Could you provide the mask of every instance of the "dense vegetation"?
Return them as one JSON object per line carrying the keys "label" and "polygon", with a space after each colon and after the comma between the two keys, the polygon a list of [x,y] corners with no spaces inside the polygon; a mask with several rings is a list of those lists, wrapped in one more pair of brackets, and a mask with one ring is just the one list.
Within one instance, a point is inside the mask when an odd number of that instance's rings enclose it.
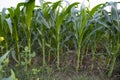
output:
{"label": "dense vegetation", "polygon": [[[12,8],[3,8],[2,12],[0,12],[0,56],[1,54],[0,61],[0,80],[45,80],[66,80],[72,77],[70,80],[96,80],[92,75],[98,74],[99,78],[97,80],[106,79],[111,79],[115,76],[120,77],[120,70],[118,70],[120,66],[120,28],[120,10],[116,7],[120,2],[109,2],[102,4],[97,5],[91,9],[83,4],[79,4],[82,6],[79,9],[78,4],[80,3],[76,2],[71,4],[61,1],[55,2],[56,3],[48,2],[41,2],[41,6],[35,6],[35,0],[30,0],[27,2],[18,3],[16,8],[10,7]],[[63,74],[67,76],[57,77],[54,77],[58,74],[60,76]],[[105,9],[106,7],[110,7],[110,12]],[[63,6],[63,3],[67,5]],[[70,72],[72,75],[69,76]],[[11,75],[10,77],[7,76]],[[7,77],[9,78],[3,78]]]}

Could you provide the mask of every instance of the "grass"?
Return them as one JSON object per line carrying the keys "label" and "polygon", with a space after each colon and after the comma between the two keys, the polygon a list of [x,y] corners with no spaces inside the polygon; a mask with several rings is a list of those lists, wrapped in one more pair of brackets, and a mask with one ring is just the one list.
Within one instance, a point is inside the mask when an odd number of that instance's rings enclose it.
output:
{"label": "grass", "polygon": [[[88,71],[90,70],[86,71],[82,71],[78,73],[77,73],[71,69],[72,70],[68,69],[70,70],[66,69],[64,70],[60,69],[62,70],[60,71],[56,69],[56,70],[48,66],[47,67],[43,66],[45,67],[35,68],[33,66],[29,67],[28,71],[26,72],[23,67],[24,66],[19,67],[21,66],[14,68],[13,67],[14,73],[16,73],[17,76],[16,77],[21,80],[25,80],[27,79],[32,80],[36,79],[35,80],[39,79],[37,80],[101,80],[101,79],[105,80],[109,80],[110,79],[105,76],[106,74],[101,73],[97,73],[95,76],[94,72]],[[20,71],[22,70],[23,72]],[[12,65],[11,66],[12,68]]]}

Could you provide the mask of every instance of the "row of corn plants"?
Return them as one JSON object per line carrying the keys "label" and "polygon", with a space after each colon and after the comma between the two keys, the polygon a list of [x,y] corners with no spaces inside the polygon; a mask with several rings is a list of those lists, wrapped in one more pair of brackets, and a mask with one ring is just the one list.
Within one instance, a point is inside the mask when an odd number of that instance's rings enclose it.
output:
{"label": "row of corn plants", "polygon": [[[99,43],[101,43],[105,50],[104,54],[100,54],[103,55],[107,55],[108,60],[109,58],[108,65],[110,69],[109,68],[108,76],[110,77],[112,74],[114,66],[119,55],[120,41],[120,37],[119,39],[120,33],[120,12],[118,8],[117,10],[117,4],[119,4],[119,2],[110,2],[102,4],[97,5],[91,9],[90,9],[83,4],[77,2],[70,4],[65,2],[61,0],[54,3],[50,2],[41,2],[41,6],[35,6],[35,0],[30,0],[27,2],[18,3],[18,4],[16,8],[4,8],[0,14],[0,39],[4,38],[4,41],[0,42],[0,46],[4,46],[0,48],[0,52],[1,54],[10,49],[14,50],[16,57],[17,55],[18,64],[21,64],[23,57],[21,57],[21,53],[27,45],[28,50],[27,55],[29,57],[25,57],[28,62],[29,65],[31,65],[31,59],[30,55],[32,54],[32,51],[38,52],[42,55],[43,67],[47,65],[46,57],[47,58],[48,56],[48,61],[50,61],[51,55],[54,55],[56,59],[56,66],[59,70],[61,67],[60,68],[61,59],[61,55],[63,55],[65,51],[67,51],[71,50],[71,48],[75,50],[77,56],[76,61],[76,71],[78,72],[82,63],[83,57],[87,54],[83,54],[86,52],[92,56],[92,62],[94,62],[95,56],[95,55],[98,51],[97,50]],[[105,7],[111,7],[111,11],[109,11],[105,10]],[[38,47],[38,51],[34,48],[34,47]],[[95,67],[92,63],[91,68]],[[78,7],[79,3],[81,6],[80,8]],[[63,7],[63,4],[67,4],[65,5]],[[89,51],[91,52],[87,52],[87,50]]]}

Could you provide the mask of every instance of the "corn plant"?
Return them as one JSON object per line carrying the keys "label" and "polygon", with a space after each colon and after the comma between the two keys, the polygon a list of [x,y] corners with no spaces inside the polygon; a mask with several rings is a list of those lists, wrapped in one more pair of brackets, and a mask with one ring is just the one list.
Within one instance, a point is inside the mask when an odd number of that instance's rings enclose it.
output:
{"label": "corn plant", "polygon": [[[101,39],[104,39],[100,41],[104,42],[103,43],[107,52],[109,57],[110,57],[111,63],[110,69],[108,74],[109,78],[112,74],[113,69],[116,61],[116,59],[119,55],[119,46],[120,48],[119,43],[119,14],[117,8],[117,3],[108,3],[107,5],[111,6],[111,12],[107,12],[107,11],[103,9],[100,11],[104,13],[99,15],[99,19],[97,21],[97,26],[100,26],[100,28],[96,30],[100,30],[102,31],[101,34]],[[104,8],[106,6],[105,4]],[[99,37],[98,39],[100,40]],[[110,64],[109,62],[108,65]]]}
{"label": "corn plant", "polygon": [[[46,37],[47,35],[46,35],[46,30],[49,29],[49,24],[48,24],[48,21],[47,18],[50,18],[48,17],[49,15],[48,13],[46,13],[47,10],[46,8],[49,6],[45,3],[43,5],[46,4],[44,7],[42,7],[42,10],[39,9],[35,11],[34,17],[35,16],[35,21],[36,21],[38,27],[37,27],[37,30],[40,36],[40,39],[38,39],[39,41],[38,42],[39,42],[40,46],[42,47],[42,55],[43,55],[43,66],[45,66],[46,63],[46,61],[45,61],[45,56],[46,54],[45,54],[45,44],[46,44]],[[46,10],[45,9],[46,9]],[[49,10],[48,11],[49,11]]]}
{"label": "corn plant", "polygon": [[120,34],[120,27],[119,29],[120,24],[119,19],[120,19],[119,14],[117,7],[117,4],[119,3],[113,2],[107,4],[112,7],[111,8],[110,17],[109,14],[107,11],[104,13],[106,20],[106,26],[108,29],[106,31],[106,38],[108,41],[107,40],[107,45],[105,45],[108,53],[111,55],[111,61],[110,68],[108,73],[108,77],[111,77],[114,67],[114,66],[116,62],[117,57],[119,56],[120,42],[120,36],[119,38]]}
{"label": "corn plant", "polygon": [[[33,0],[34,1],[29,1],[24,3],[23,1],[23,3],[19,3],[16,8],[17,9],[12,8],[8,8],[8,10],[10,14],[10,20],[11,20],[13,24],[12,23],[13,28],[12,29],[13,33],[14,33],[12,37],[13,37],[13,41],[15,38],[17,49],[18,57],[19,63],[20,61],[20,53],[19,55],[20,51],[19,48],[20,50],[20,42],[19,44],[20,40],[19,42],[20,37],[20,33],[19,35],[20,30],[24,29],[22,30],[24,31],[27,38],[28,45],[29,51],[29,55],[31,51],[31,29],[30,29],[32,17],[35,1]],[[25,19],[21,17],[21,15],[25,17]],[[20,9],[22,5],[22,8],[23,6],[22,10]],[[20,25],[22,24],[22,29]],[[24,22],[25,23],[22,22],[23,20]],[[30,60],[29,61],[30,63]]]}
{"label": "corn plant", "polygon": [[[19,34],[19,30],[20,30],[19,26],[20,12],[20,7],[24,5],[24,3],[19,3],[15,9],[13,8],[8,8],[9,13],[10,17],[9,17],[11,21],[12,25],[12,29],[11,27],[12,33],[12,38],[11,38],[14,43],[15,40],[17,50],[16,50],[18,54],[17,53],[19,63],[20,61],[20,52],[19,48],[20,50],[19,41],[20,35]],[[14,34],[13,35],[13,33],[14,33]]]}
{"label": "corn plant", "polygon": [[8,44],[9,44],[8,36],[11,36],[8,34],[12,34],[12,24],[10,19],[7,13],[6,14],[7,9],[5,8],[4,7],[0,16],[0,36],[3,36],[5,39],[5,43],[6,51],[8,51],[8,46],[9,48]]}
{"label": "corn plant", "polygon": [[76,71],[78,71],[80,62],[80,54],[81,56],[80,52],[82,52],[80,50],[82,46],[81,46],[83,38],[84,33],[84,29],[87,23],[87,17],[85,7],[83,4],[81,7],[80,16],[78,17],[78,21],[75,22],[76,31],[75,35],[77,44],[77,60]]}
{"label": "corn plant", "polygon": [[[62,11],[60,11],[59,7],[58,10],[57,10],[55,15],[56,17],[56,23],[55,27],[56,25],[55,31],[56,29],[56,40],[57,44],[56,42],[57,47],[56,45],[57,49],[57,67],[59,70],[60,62],[60,54],[61,46],[60,48],[61,37],[59,36],[61,36],[60,32],[62,23],[65,17],[71,12],[71,8],[76,5],[80,3],[75,2],[77,3],[74,3],[65,8],[62,8]],[[61,1],[57,1],[59,2],[54,3],[52,7],[52,10],[56,10],[58,8],[55,6],[59,6],[61,3]]]}
{"label": "corn plant", "polygon": [[[37,18],[39,25],[40,28],[37,28],[38,32],[41,37],[42,40],[41,41],[42,50],[43,58],[43,67],[46,63],[45,58],[45,34],[46,30],[45,32],[47,26],[48,29],[49,27],[49,26],[42,12],[43,11],[37,11],[37,13],[38,17],[37,15],[38,20]],[[39,21],[42,20],[41,22]],[[40,29],[42,30],[39,30]],[[39,42],[40,44],[40,41]]]}
{"label": "corn plant", "polygon": [[101,42],[102,37],[104,33],[102,32],[104,28],[105,27],[100,26],[102,25],[97,24],[99,20],[102,16],[101,17],[102,13],[101,15],[102,12],[101,11],[103,8],[105,4],[99,4],[97,5],[90,10],[87,10],[88,14],[87,18],[88,16],[88,22],[85,28],[85,33],[84,38],[85,36],[84,42],[83,40],[84,47],[89,47],[87,48],[91,49],[92,57],[92,63],[91,68],[92,70],[94,66],[93,62],[94,64],[95,54],[97,52],[96,49],[99,43],[100,42]]}
{"label": "corn plant", "polygon": [[[25,6],[24,10],[25,8],[25,15],[24,13],[25,17],[25,21],[27,28],[27,37],[28,43],[29,55],[31,52],[31,27],[30,29],[31,25],[32,19],[34,7],[35,5],[35,0],[29,0],[26,4],[25,2],[24,8]],[[30,59],[28,60],[29,62],[30,64]]]}
{"label": "corn plant", "polygon": [[[75,13],[72,15],[74,19],[73,22],[75,27],[74,30],[76,40],[77,48],[77,63],[76,70],[77,72],[79,68],[79,64],[82,64],[82,60],[84,56],[85,55],[80,53],[83,52],[84,53],[86,49],[90,49],[91,48],[92,54],[92,59],[94,62],[95,55],[94,57],[97,45],[98,41],[99,42],[101,34],[101,29],[102,31],[103,27],[98,27],[98,25],[96,25],[96,24],[100,17],[101,13],[101,11],[100,13],[101,9],[104,5],[105,4],[100,4],[94,7],[93,7],[90,11],[89,8],[81,6],[81,8],[80,12]],[[91,68],[93,68],[93,63],[92,66]],[[91,45],[92,47],[88,47]],[[76,15],[77,13],[77,17]],[[82,48],[82,51],[81,50]]]}

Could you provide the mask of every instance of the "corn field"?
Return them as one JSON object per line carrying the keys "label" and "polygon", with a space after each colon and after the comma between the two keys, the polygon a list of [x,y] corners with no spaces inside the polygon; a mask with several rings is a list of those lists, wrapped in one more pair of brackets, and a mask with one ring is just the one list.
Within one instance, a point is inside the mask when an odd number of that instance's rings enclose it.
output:
{"label": "corn field", "polygon": [[[77,74],[78,74],[83,70],[89,69],[90,72],[97,70],[97,71],[102,70],[104,71],[108,79],[109,80],[115,74],[116,65],[120,66],[120,53],[120,10],[117,6],[120,2],[108,2],[101,4],[97,5],[91,9],[87,7],[82,3],[77,2],[70,4],[65,2],[61,0],[53,3],[49,2],[42,1],[40,6],[35,6],[35,0],[29,0],[28,2],[24,2],[18,3],[16,8],[11,7],[9,8],[3,8],[0,14],[0,71],[0,80],[63,80],[65,79],[59,79],[57,78],[53,79],[49,74],[49,78],[47,79],[43,76],[47,73],[50,73],[63,71],[67,71],[67,69],[71,70]],[[117,74],[120,79],[120,69]],[[106,10],[106,6],[110,8],[110,11]],[[71,80],[85,80],[81,78],[82,79],[70,79]],[[23,69],[24,75],[20,74]],[[98,79],[92,79],[91,80],[100,80]],[[82,5],[79,8],[78,5]],[[86,79],[89,80],[90,78]],[[70,80],[66,79],[65,80]]]}

